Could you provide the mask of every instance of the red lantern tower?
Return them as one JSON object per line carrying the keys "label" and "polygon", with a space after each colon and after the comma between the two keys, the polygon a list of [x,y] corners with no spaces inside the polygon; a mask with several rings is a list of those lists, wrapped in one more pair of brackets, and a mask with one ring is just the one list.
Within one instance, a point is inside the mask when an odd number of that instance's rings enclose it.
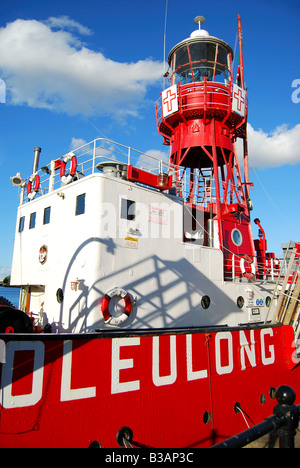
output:
{"label": "red lantern tower", "polygon": [[[224,276],[246,274],[253,275],[253,263],[255,252],[250,223],[251,202],[249,196],[248,164],[246,127],[247,123],[247,96],[244,79],[241,21],[238,16],[239,62],[236,79],[233,78],[233,51],[225,41],[209,35],[201,26],[206,19],[199,15],[193,21],[200,26],[191,36],[173,47],[168,56],[170,82],[171,86],[161,93],[160,105],[156,107],[158,131],[164,138],[164,143],[170,145],[170,165],[174,168],[177,193],[184,197],[186,206],[191,207],[194,213],[201,211],[204,222],[204,245],[220,248],[224,254]],[[242,138],[244,153],[243,176],[240,168],[236,147],[236,138]],[[189,181],[186,193],[182,193],[182,172],[179,173],[179,166],[184,168],[185,176]]]}

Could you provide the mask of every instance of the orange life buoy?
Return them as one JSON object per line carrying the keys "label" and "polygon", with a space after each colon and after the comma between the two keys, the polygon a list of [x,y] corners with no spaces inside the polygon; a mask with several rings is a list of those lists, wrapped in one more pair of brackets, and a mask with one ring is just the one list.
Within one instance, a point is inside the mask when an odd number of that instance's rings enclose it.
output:
{"label": "orange life buoy", "polygon": [[[101,310],[105,323],[114,326],[118,326],[124,323],[129,317],[132,311],[133,304],[131,297],[129,293],[123,289],[115,288],[104,295],[101,305]],[[112,297],[118,297],[124,300],[125,304],[124,311],[120,316],[116,317],[112,316],[109,310],[109,305]]]}
{"label": "orange life buoy", "polygon": [[[72,180],[72,179],[76,172],[77,168],[77,159],[74,153],[69,153],[64,159],[61,163],[60,170],[60,176],[62,181],[65,185],[69,184]],[[69,161],[71,161],[71,166],[70,171],[67,175],[65,174],[66,166]]]}
{"label": "orange life buoy", "polygon": [[[241,258],[240,263],[240,268],[243,276],[249,279],[253,279],[255,277],[256,271],[254,263],[251,260],[248,256],[245,256]],[[245,266],[245,262],[247,262],[251,267],[251,272],[247,271]]]}
{"label": "orange life buoy", "polygon": [[[38,174],[35,174],[30,177],[30,178],[27,185],[27,195],[30,200],[33,200],[35,197],[39,189],[40,185],[40,178]],[[34,180],[34,184],[33,186],[33,182]]]}

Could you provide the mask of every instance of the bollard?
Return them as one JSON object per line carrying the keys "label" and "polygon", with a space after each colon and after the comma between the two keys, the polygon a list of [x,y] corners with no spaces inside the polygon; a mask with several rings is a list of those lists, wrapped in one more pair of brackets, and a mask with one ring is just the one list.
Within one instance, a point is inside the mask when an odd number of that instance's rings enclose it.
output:
{"label": "bollard", "polygon": [[273,414],[278,417],[284,416],[285,420],[285,424],[278,429],[279,440],[279,444],[280,448],[294,448],[295,446],[294,440],[299,423],[299,410],[294,404],[296,397],[294,390],[290,387],[286,385],[281,385],[276,391],[276,397],[278,404],[274,407]]}

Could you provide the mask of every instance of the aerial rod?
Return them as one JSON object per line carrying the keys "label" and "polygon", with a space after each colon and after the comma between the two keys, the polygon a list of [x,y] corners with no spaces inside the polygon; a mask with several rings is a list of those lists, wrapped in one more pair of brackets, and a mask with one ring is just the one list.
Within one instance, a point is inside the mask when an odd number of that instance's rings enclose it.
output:
{"label": "aerial rod", "polygon": [[242,34],[241,19],[239,14],[238,16],[238,29],[239,49],[239,64],[240,80],[241,88],[245,90],[244,74],[243,55],[243,47]]}

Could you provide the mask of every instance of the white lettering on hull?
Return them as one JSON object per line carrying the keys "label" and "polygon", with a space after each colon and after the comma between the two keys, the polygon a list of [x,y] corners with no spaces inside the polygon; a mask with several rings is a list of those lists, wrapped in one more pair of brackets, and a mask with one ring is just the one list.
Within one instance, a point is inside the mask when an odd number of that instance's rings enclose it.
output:
{"label": "white lettering on hull", "polygon": [[135,346],[140,345],[140,337],[133,337],[131,338],[124,338],[112,339],[112,361],[111,384],[111,393],[113,394],[126,392],[138,390],[140,389],[140,382],[139,380],[123,382],[120,382],[120,370],[133,368],[134,364],[133,359],[120,359],[120,348],[124,346]]}
{"label": "white lettering on hull", "polygon": [[272,338],[273,336],[273,329],[262,329],[261,331],[260,338],[261,342],[262,358],[262,363],[265,365],[269,365],[274,363],[275,361],[275,352],[274,345],[269,345],[268,349],[269,353],[269,358],[267,355],[266,342],[265,337],[269,334]]}
{"label": "white lettering on hull", "polygon": [[[219,332],[216,336],[215,344],[216,362],[216,370],[219,375],[228,374],[233,371],[233,351],[232,336],[231,332]],[[227,356],[228,364],[224,366],[221,357],[225,355],[221,351],[221,341],[227,342]]]}
{"label": "white lettering on hull", "polygon": [[170,385],[176,381],[177,377],[177,368],[176,345],[176,336],[171,334],[170,339],[170,368],[171,370],[170,375],[160,376],[159,364],[160,360],[159,345],[159,341],[160,337],[158,336],[153,337],[153,357],[152,364],[153,362],[152,372],[153,382],[155,386],[159,386]]}
{"label": "white lettering on hull", "polygon": [[[2,374],[0,399],[2,407],[6,409],[33,406],[41,400],[43,388],[44,362],[44,355],[45,351],[43,342],[38,341],[34,342],[18,341],[12,341],[7,343],[6,348],[6,363],[2,365]],[[34,356],[32,378],[32,388],[31,393],[20,395],[13,395],[12,390],[15,351],[34,351]]]}
{"label": "white lettering on hull", "polygon": [[186,335],[186,345],[187,365],[187,380],[189,381],[207,378],[208,374],[208,371],[206,370],[193,371],[193,357],[192,340],[192,336],[194,335],[188,334],[190,335]]}
{"label": "white lettering on hull", "polygon": [[[9,341],[2,353],[2,370],[0,396],[1,408],[8,409],[34,406],[43,398],[43,389],[45,357],[45,344],[41,341]],[[246,335],[245,331],[239,331],[239,348],[235,349],[233,345],[233,332],[227,331],[217,332],[214,337],[215,370],[219,376],[231,374],[237,366],[243,371],[250,367],[255,368],[258,362],[265,366],[274,364],[275,360],[274,332],[272,328],[258,330],[250,330],[250,335]],[[111,395],[141,390],[143,386],[143,374],[134,357],[128,357],[131,347],[137,347],[142,346],[142,337],[126,337],[111,339],[111,375],[102,378],[110,378]],[[176,335],[171,335],[163,338],[169,340],[164,346],[169,346],[169,352],[165,352],[166,348],[162,348],[161,340],[164,336],[156,336],[152,337],[152,355],[147,357],[152,359],[152,382],[154,386],[159,387],[174,384],[178,378],[178,366],[183,365],[184,360],[179,360]],[[207,379],[209,370],[208,366],[207,353],[211,352],[206,345],[200,348],[193,334],[186,334],[185,339],[185,367],[186,382]],[[72,340],[66,340],[63,344],[62,368],[60,384],[60,401],[65,402],[96,397],[96,386],[71,389],[72,369]],[[31,391],[23,394],[13,394],[15,352],[29,351],[33,352],[32,367],[33,365]],[[204,353],[207,368],[201,368],[197,360],[198,356],[203,357]],[[169,365],[167,375],[163,375],[162,366],[163,362]],[[124,380],[123,370],[131,370],[133,378],[129,378],[129,373]],[[126,358],[122,357],[122,348],[126,348]],[[144,339],[151,340],[148,336]],[[197,365],[200,370],[195,370]]]}
{"label": "white lettering on hull", "polygon": [[239,331],[240,337],[240,352],[241,370],[245,370],[247,367],[246,368],[246,363],[245,354],[247,354],[247,356],[251,365],[251,367],[256,367],[256,352],[254,334],[254,330],[250,330],[250,345],[248,342],[244,331]]}
{"label": "white lettering on hull", "polygon": [[90,398],[96,397],[96,387],[81,388],[75,389],[71,389],[71,383],[72,361],[72,340],[64,341],[63,356],[62,374],[61,385],[61,402]]}

